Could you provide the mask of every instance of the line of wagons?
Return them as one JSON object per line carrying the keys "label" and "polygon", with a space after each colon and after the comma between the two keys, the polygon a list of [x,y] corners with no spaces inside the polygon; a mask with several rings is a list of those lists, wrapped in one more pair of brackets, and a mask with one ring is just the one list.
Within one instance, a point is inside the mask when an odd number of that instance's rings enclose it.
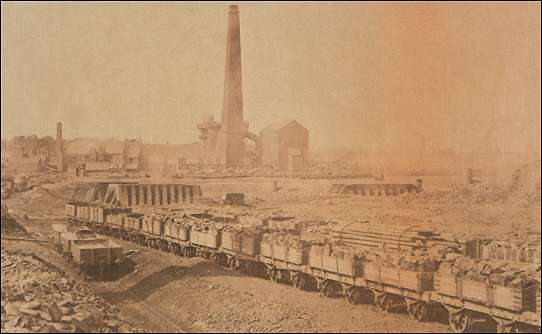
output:
{"label": "line of wagons", "polygon": [[341,257],[325,252],[319,247],[308,242],[302,242],[297,245],[289,245],[269,237],[272,233],[252,230],[240,232],[209,228],[205,229],[196,228],[198,221],[224,222],[232,218],[213,216],[207,213],[185,214],[181,220],[157,215],[150,217],[142,213],[134,212],[129,208],[122,208],[71,202],[66,205],[67,218],[70,223],[84,225],[97,232],[188,257],[199,256],[210,260],[216,264],[281,283],[290,284],[297,288],[305,290],[316,290],[325,296],[342,295],[352,304],[374,302],[379,309],[389,313],[403,307],[414,320],[424,321],[434,318],[440,312],[447,312],[450,328],[456,332],[467,332],[473,330],[479,323],[493,321],[499,332],[540,332],[540,318],[541,306],[540,283],[535,281],[511,287],[496,285],[486,282],[457,277],[439,270],[421,266],[413,270],[405,270],[363,260],[358,257]]}

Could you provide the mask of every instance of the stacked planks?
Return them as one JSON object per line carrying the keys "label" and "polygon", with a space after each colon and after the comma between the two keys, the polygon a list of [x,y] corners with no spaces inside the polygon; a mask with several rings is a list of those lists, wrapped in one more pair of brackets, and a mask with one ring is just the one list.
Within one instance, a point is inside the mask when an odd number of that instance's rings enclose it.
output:
{"label": "stacked planks", "polygon": [[331,232],[332,241],[361,248],[381,248],[384,246],[388,249],[393,250],[418,249],[422,247],[461,247],[460,243],[456,241],[443,238],[439,233],[433,231],[416,228],[401,228],[394,226],[386,226],[367,223],[369,222],[353,222],[338,227]]}

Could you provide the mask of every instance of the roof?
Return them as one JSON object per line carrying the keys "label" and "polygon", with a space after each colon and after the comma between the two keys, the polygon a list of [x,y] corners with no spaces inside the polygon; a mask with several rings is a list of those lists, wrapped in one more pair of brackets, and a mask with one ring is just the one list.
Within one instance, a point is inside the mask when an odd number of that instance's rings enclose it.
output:
{"label": "roof", "polygon": [[292,123],[296,124],[300,127],[304,128],[300,123],[294,120],[289,120],[285,121],[279,121],[271,123],[261,131],[262,133],[267,132],[277,132],[288,126]]}

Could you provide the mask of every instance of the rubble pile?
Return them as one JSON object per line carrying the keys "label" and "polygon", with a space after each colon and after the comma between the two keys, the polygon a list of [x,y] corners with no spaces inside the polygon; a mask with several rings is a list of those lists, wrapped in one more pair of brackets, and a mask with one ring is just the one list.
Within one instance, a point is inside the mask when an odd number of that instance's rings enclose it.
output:
{"label": "rubble pile", "polygon": [[10,215],[8,211],[8,207],[2,202],[1,209],[1,223],[0,221],[1,229],[1,235],[4,236],[19,238],[26,238],[31,236],[22,225],[18,223],[14,217]]}
{"label": "rubble pile", "polygon": [[439,268],[440,260],[440,254],[437,252],[433,252],[418,250],[415,251],[406,249],[400,250],[370,249],[363,254],[363,257],[366,261],[375,263],[382,266],[392,268],[396,268],[407,271],[414,271],[431,272],[436,270]]}
{"label": "rubble pile", "polygon": [[315,245],[311,246],[311,253],[313,252],[322,256],[332,256],[343,260],[347,260],[351,261],[356,259],[360,259],[364,258],[366,254],[363,250],[347,245],[335,244],[325,243],[321,245]]}
{"label": "rubble pile", "polygon": [[516,238],[511,240],[495,240],[486,245],[483,246],[482,253],[483,258],[488,259],[497,259],[510,261],[536,264],[540,264],[541,247],[540,240],[530,240],[527,238]]}
{"label": "rubble pile", "polygon": [[138,328],[119,318],[118,308],[107,303],[99,297],[95,296],[91,289],[68,278],[38,258],[32,255],[10,254],[2,249],[1,258],[1,284],[2,288],[1,297],[2,312],[1,317],[2,332],[141,332]]}
{"label": "rubble pile", "polygon": [[540,265],[525,265],[486,259],[478,260],[472,259],[456,254],[449,254],[440,266],[439,271],[456,277],[475,281],[486,282],[496,285],[511,287],[523,285],[524,286],[530,283],[537,282],[540,284]]}
{"label": "rubble pile", "polygon": [[312,244],[317,242],[317,240],[311,240],[290,234],[286,233],[268,233],[263,235],[263,241],[268,244],[274,244],[282,246],[289,248],[299,249],[303,249],[308,247]]}

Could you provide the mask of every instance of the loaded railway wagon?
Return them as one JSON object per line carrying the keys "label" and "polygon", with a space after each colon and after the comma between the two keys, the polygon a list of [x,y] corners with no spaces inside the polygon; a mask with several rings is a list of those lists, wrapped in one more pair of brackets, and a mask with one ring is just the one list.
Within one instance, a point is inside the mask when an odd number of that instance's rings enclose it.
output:
{"label": "loaded railway wagon", "polygon": [[300,286],[298,282],[305,284],[305,278],[304,274],[307,270],[307,266],[309,259],[310,242],[299,240],[298,244],[283,242],[279,242],[280,235],[269,233],[264,236],[261,245],[261,250],[259,259],[266,267],[268,277],[275,282],[292,282],[296,287],[303,288],[305,286]]}
{"label": "loaded railway wagon", "polygon": [[213,226],[212,223],[220,223],[235,222],[237,221],[235,217],[222,216],[217,216],[206,213],[192,213],[187,216],[192,220],[192,226],[190,230],[190,252],[193,252],[197,256],[211,260],[214,264],[223,265],[227,264],[227,256],[225,252],[220,251],[222,243],[222,228],[219,226]]}
{"label": "loaded railway wagon", "polygon": [[123,217],[127,214],[131,212],[131,208],[123,208],[107,206],[97,205],[90,205],[90,217],[88,226],[94,230],[98,233],[103,233],[109,235],[121,236],[121,233],[123,229]]}
{"label": "loaded railway wagon", "polygon": [[515,286],[504,286],[491,283],[490,280],[480,281],[470,279],[463,277],[455,277],[441,271],[435,275],[435,292],[432,297],[432,301],[441,304],[448,310],[450,326],[455,332],[466,332],[478,319],[490,317],[495,321],[499,332],[520,331],[524,329],[525,325],[540,327],[540,288],[535,282],[527,281]]}
{"label": "loaded railway wagon", "polygon": [[187,216],[179,217],[174,216],[166,218],[164,225],[163,233],[163,237],[168,243],[168,250],[172,253],[179,255],[188,257],[195,256],[194,249],[191,247],[190,243],[191,225],[187,223],[189,220]]}
{"label": "loaded railway wagon", "polygon": [[427,318],[429,305],[431,302],[431,294],[434,284],[434,271],[418,267],[411,270],[407,270],[397,267],[391,267],[372,262],[366,262],[363,269],[364,286],[371,290],[374,295],[374,300],[377,307],[385,311],[390,311],[394,308],[401,305],[406,305],[407,311],[411,317],[417,320],[422,321]]}
{"label": "loaded railway wagon", "polygon": [[330,245],[312,245],[309,256],[309,264],[305,274],[317,280],[317,289],[326,296],[330,296],[342,290],[343,294],[349,302],[356,304],[372,293],[376,306],[385,311],[389,311],[400,305],[406,305],[409,314],[415,319],[422,320],[426,318],[427,312],[427,305],[430,301],[430,293],[433,289],[433,271],[422,271],[423,267],[416,270],[406,270],[394,267],[389,267],[373,262],[366,261],[356,255],[347,255],[342,252],[332,252]]}
{"label": "loaded railway wagon", "polygon": [[164,228],[165,220],[166,216],[162,214],[148,214],[143,217],[140,234],[142,235],[143,243],[150,247],[163,250],[167,250],[169,242],[163,238],[164,232]]}
{"label": "loaded railway wagon", "polygon": [[[333,295],[337,290],[342,289],[345,296],[352,303],[358,303],[361,298],[362,290],[359,288],[362,284],[363,266],[361,260],[358,256],[345,256],[339,257],[331,253],[331,247],[326,245],[312,245],[310,250],[308,267],[304,274],[314,277],[317,282],[317,289],[323,294],[327,296]],[[293,282],[293,285],[299,288],[303,288],[306,283],[306,276],[302,276],[301,282]]]}
{"label": "loaded railway wagon", "polygon": [[123,235],[125,239],[134,242],[141,244],[145,244],[145,237],[142,231],[143,220],[145,216],[145,214],[133,212],[125,215],[123,221]]}
{"label": "loaded railway wagon", "polygon": [[65,210],[67,218],[67,222],[70,223],[86,224],[90,218],[90,208],[89,203],[75,201],[71,201],[66,204]]}
{"label": "loaded railway wagon", "polygon": [[247,231],[233,231],[222,231],[220,251],[222,258],[225,258],[226,264],[229,268],[235,271],[241,270],[254,275],[259,274],[259,259],[260,249],[263,232],[259,230]]}
{"label": "loaded railway wagon", "polygon": [[210,260],[214,263],[219,264],[223,264],[224,259],[220,256],[218,251],[221,245],[221,230],[217,229],[199,228],[200,229],[192,228],[190,234],[190,243],[193,248],[196,255]]}

